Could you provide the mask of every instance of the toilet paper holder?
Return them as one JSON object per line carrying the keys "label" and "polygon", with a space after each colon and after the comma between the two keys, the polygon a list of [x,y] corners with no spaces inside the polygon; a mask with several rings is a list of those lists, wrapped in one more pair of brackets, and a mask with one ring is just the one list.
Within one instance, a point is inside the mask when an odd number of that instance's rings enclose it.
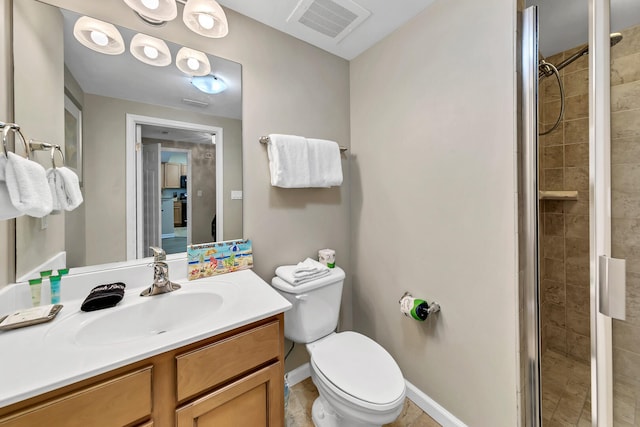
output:
{"label": "toilet paper holder", "polygon": [[441,309],[440,304],[436,302],[429,303],[423,299],[415,298],[407,291],[402,296],[399,301],[400,307],[400,311],[406,316],[419,321],[424,321],[431,315],[440,311]]}

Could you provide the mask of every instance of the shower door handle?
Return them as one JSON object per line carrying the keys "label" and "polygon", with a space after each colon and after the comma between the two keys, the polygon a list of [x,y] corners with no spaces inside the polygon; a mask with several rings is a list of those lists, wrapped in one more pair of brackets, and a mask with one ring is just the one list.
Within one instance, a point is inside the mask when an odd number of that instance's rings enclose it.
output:
{"label": "shower door handle", "polygon": [[598,279],[599,295],[599,312],[604,315],[620,320],[625,320],[626,280],[626,260],[611,258],[603,254],[599,258],[599,275]]}

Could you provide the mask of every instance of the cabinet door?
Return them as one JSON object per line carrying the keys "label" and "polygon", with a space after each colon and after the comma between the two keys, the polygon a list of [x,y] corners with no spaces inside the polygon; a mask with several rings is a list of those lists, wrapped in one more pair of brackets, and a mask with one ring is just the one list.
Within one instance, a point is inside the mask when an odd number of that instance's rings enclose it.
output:
{"label": "cabinet door", "polygon": [[182,216],[182,203],[180,202],[174,202],[174,215],[173,217],[174,227],[177,227],[181,226]]}
{"label": "cabinet door", "polygon": [[165,188],[180,188],[180,165],[175,163],[165,163]]}
{"label": "cabinet door", "polygon": [[180,169],[180,175],[186,176],[187,174],[187,164],[181,164]]}
{"label": "cabinet door", "polygon": [[225,427],[252,426],[279,427],[283,425],[284,414],[283,399],[283,375],[281,363],[275,363],[240,379],[220,389],[210,393],[181,408],[176,411],[176,427]]}
{"label": "cabinet door", "polygon": [[151,415],[152,409],[152,367],[147,367],[137,371],[117,377],[60,397],[52,401],[45,402],[8,417],[0,419],[0,426],[5,427],[61,426],[70,427],[118,427],[132,424]]}

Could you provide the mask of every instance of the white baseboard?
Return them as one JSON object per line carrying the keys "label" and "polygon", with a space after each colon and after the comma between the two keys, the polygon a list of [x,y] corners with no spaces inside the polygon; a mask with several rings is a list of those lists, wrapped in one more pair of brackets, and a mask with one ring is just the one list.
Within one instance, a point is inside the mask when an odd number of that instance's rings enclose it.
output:
{"label": "white baseboard", "polygon": [[406,396],[432,418],[444,427],[468,427],[462,422],[435,401],[415,386],[405,379],[407,390]]}
{"label": "white baseboard", "polygon": [[303,381],[311,376],[310,367],[309,363],[306,363],[296,368],[291,371],[287,373],[287,379],[290,387],[291,387]]}
{"label": "white baseboard", "polygon": [[[444,427],[468,427],[462,422],[431,398],[405,379],[407,389],[406,396],[432,418]],[[295,385],[303,381],[311,376],[310,367],[309,363],[304,364],[287,373],[287,377],[290,387]]]}

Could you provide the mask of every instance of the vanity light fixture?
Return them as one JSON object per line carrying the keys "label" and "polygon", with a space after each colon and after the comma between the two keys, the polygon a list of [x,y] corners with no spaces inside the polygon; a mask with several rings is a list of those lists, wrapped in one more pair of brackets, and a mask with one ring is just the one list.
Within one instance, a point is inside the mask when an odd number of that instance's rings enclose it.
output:
{"label": "vanity light fixture", "polygon": [[177,53],[176,61],[176,65],[183,73],[193,76],[204,76],[210,73],[211,67],[207,56],[202,52],[192,49],[183,46]]}
{"label": "vanity light fixture", "polygon": [[139,15],[142,19],[151,24],[162,24],[167,21],[171,21],[177,17],[177,6],[175,0],[124,0],[125,3]]}
{"label": "vanity light fixture", "polygon": [[208,75],[204,76],[196,76],[191,79],[191,83],[199,90],[205,93],[210,94],[216,94],[222,92],[227,89],[227,85],[224,81],[217,77],[213,75]]}
{"label": "vanity light fixture", "polygon": [[73,31],[74,37],[82,44],[86,47],[98,52],[111,55],[117,55],[123,53],[125,49],[124,41],[120,33],[113,24],[109,23],[85,16],[81,16],[75,23]]}
{"label": "vanity light fixture", "polygon": [[187,27],[196,33],[206,37],[215,38],[220,38],[228,35],[228,25],[225,13],[216,0],[188,0],[184,8],[183,15],[183,21]]}
{"label": "vanity light fixture", "polygon": [[131,54],[137,59],[147,64],[155,66],[166,66],[172,63],[171,53],[167,45],[163,40],[143,34],[138,33],[131,39],[130,48]]}
{"label": "vanity light fixture", "polygon": [[183,16],[183,21],[188,28],[192,31],[203,36],[213,38],[220,38],[228,35],[228,24],[225,12],[216,0],[124,0],[125,3],[137,13],[139,17],[149,24],[154,25],[162,25],[168,21],[173,20],[177,15],[177,4],[178,2],[184,5]]}

